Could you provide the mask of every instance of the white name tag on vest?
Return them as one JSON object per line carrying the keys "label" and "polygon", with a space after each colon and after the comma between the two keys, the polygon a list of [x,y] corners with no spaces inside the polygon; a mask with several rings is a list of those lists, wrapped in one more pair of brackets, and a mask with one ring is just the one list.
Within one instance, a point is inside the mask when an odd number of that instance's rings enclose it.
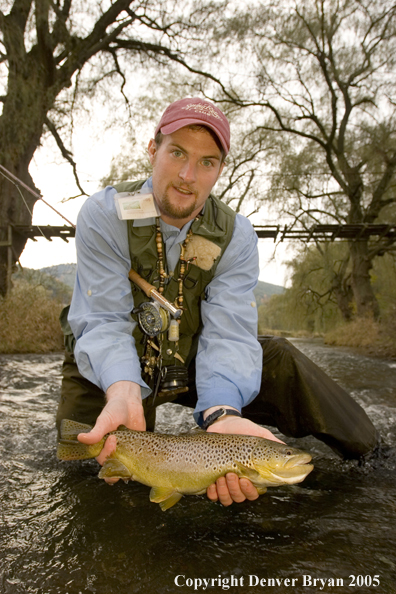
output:
{"label": "white name tag on vest", "polygon": [[158,217],[160,213],[153,197],[153,193],[136,193],[122,192],[114,195],[115,203],[118,217],[120,220],[143,219],[153,217]]}

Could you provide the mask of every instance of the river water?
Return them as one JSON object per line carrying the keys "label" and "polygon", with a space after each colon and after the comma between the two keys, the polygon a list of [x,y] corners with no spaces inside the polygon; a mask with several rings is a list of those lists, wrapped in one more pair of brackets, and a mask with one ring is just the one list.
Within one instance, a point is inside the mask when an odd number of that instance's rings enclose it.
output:
{"label": "river water", "polygon": [[[271,489],[258,500],[224,508],[204,497],[185,497],[176,506],[165,512],[148,500],[148,488],[137,483],[108,485],[97,478],[98,465],[95,461],[61,462],[56,459],[54,419],[60,387],[61,354],[0,356],[0,482],[0,594],[156,594],[194,592],[229,592],[233,594],[269,593],[273,594],[360,593],[396,594],[396,363],[360,356],[347,349],[333,349],[320,342],[295,339],[294,343],[339,382],[359,401],[382,434],[390,449],[381,459],[360,465],[356,462],[342,462],[330,449],[313,438],[286,441],[312,452],[316,468],[301,485]],[[188,430],[193,424],[191,412],[176,405],[163,405],[156,430],[172,433]]]}

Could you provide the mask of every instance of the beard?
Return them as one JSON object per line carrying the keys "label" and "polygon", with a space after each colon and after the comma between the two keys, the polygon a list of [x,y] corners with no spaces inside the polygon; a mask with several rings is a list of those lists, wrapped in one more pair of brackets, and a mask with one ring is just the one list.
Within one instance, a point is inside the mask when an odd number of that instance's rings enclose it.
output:
{"label": "beard", "polygon": [[196,210],[197,206],[196,204],[197,200],[196,196],[193,192],[190,198],[195,197],[192,201],[184,205],[182,204],[174,204],[170,199],[168,193],[168,189],[173,186],[169,184],[161,198],[160,201],[156,201],[161,213],[175,219],[185,219],[191,216],[192,213]]}

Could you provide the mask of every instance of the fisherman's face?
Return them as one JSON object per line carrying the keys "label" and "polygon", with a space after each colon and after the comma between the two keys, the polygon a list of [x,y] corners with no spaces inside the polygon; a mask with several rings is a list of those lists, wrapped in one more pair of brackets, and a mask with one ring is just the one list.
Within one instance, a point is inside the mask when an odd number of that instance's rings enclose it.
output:
{"label": "fisherman's face", "polygon": [[219,176],[224,166],[221,152],[214,139],[206,129],[192,129],[188,127],[184,127],[171,134],[165,135],[159,147],[152,138],[149,144],[148,151],[150,160],[153,167],[153,194],[164,221],[179,228],[192,219],[200,212]]}

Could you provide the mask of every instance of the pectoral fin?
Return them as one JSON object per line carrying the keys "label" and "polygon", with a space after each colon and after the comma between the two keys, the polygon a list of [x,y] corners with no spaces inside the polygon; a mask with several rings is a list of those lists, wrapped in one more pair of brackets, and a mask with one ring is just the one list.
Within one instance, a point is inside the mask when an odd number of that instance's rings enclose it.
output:
{"label": "pectoral fin", "polygon": [[150,502],[160,503],[159,504],[163,512],[168,509],[174,505],[182,498],[182,494],[179,493],[171,489],[164,487],[152,487],[150,494]]}
{"label": "pectoral fin", "polygon": [[240,475],[241,479],[243,475],[243,477],[249,479],[253,483],[257,490],[260,495],[264,494],[268,489],[264,486],[260,485],[260,482],[262,482],[262,478],[259,472],[252,468],[246,466],[236,461],[235,462],[241,474]]}
{"label": "pectoral fin", "polygon": [[121,462],[118,459],[110,458],[105,461],[99,473],[99,478],[113,478],[130,479],[132,478],[130,470]]}
{"label": "pectoral fin", "polygon": [[260,480],[260,475],[255,469],[248,467],[237,461],[234,461],[234,462],[238,468],[240,475],[238,476],[242,477],[242,476],[250,480],[251,482],[256,483]]}

